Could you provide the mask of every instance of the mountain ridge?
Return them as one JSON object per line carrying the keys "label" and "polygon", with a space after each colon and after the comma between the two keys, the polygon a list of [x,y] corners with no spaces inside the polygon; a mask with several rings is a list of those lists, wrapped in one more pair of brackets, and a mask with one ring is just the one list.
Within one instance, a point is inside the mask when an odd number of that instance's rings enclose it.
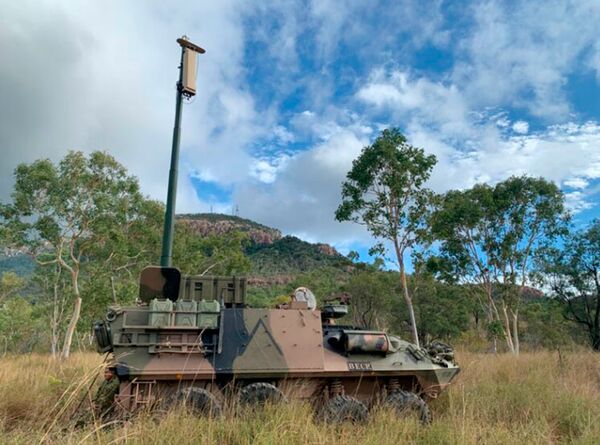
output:
{"label": "mountain ridge", "polygon": [[[225,236],[229,233],[237,231],[247,234],[249,241],[244,250],[251,263],[251,269],[247,274],[250,281],[260,286],[267,286],[273,284],[283,284],[291,281],[299,274],[324,267],[338,267],[344,269],[351,265],[351,262],[333,247],[325,243],[310,243],[291,235],[283,235],[279,229],[272,228],[254,221],[236,216],[210,213],[199,213],[197,214],[182,214],[175,216],[178,222],[188,225],[198,236]],[[34,272],[35,266],[34,261],[22,251],[6,249],[0,255],[0,272],[14,271],[21,275],[28,275]]]}
{"label": "mountain ridge", "polygon": [[282,235],[281,231],[256,222],[251,220],[231,215],[199,213],[201,214],[183,214],[177,216],[178,221],[188,225],[201,236],[214,235],[222,236],[234,231],[240,231],[247,234],[250,241],[245,250],[253,266],[250,274],[255,281],[259,282],[261,277],[269,277],[269,280],[282,281],[293,279],[294,275],[323,267],[347,267],[352,263],[333,247],[325,243],[310,243],[291,235]]}

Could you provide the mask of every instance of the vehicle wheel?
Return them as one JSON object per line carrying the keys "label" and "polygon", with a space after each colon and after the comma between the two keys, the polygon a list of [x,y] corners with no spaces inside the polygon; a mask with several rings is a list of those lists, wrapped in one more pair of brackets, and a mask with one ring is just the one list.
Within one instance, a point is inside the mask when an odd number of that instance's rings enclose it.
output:
{"label": "vehicle wheel", "polygon": [[364,403],[352,397],[345,395],[338,395],[326,401],[319,414],[320,419],[329,423],[340,423],[346,421],[350,421],[354,423],[362,423],[366,421],[368,416],[368,410]]}
{"label": "vehicle wheel", "polygon": [[192,409],[195,413],[211,417],[220,417],[222,414],[221,404],[214,395],[204,388],[197,388],[193,387],[191,388],[183,389],[178,392],[177,397],[178,402],[182,402]]}
{"label": "vehicle wheel", "polygon": [[386,399],[386,405],[391,406],[400,417],[407,417],[412,414],[417,415],[422,424],[430,424],[432,421],[432,415],[426,402],[420,397],[414,393],[402,390],[397,390],[390,394]]}
{"label": "vehicle wheel", "polygon": [[248,385],[239,391],[239,401],[241,405],[263,405],[268,402],[271,403],[277,403],[285,401],[285,397],[279,389],[270,383],[262,382],[256,382]]}

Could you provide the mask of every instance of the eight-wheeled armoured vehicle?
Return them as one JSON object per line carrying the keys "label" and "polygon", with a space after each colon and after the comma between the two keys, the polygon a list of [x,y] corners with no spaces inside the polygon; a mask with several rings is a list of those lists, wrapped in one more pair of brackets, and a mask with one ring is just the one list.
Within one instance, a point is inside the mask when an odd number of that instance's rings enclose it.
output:
{"label": "eight-wheeled armoured vehicle", "polygon": [[187,401],[193,409],[214,415],[219,414],[226,399],[242,404],[281,402],[287,399],[303,399],[314,403],[320,415],[327,420],[364,420],[370,407],[377,402],[389,403],[399,411],[411,408],[425,423],[431,419],[426,401],[437,397],[459,371],[450,348],[439,343],[423,349],[383,331],[362,329],[338,323],[348,311],[348,304],[326,304],[318,310],[313,292],[306,288],[299,288],[291,295],[288,303],[275,308],[250,308],[245,305],[247,281],[240,277],[182,276],[174,267],[147,267],[141,274],[138,305],[124,307],[111,307],[103,320],[96,323],[94,329],[99,352],[111,354],[111,365],[121,382],[115,403],[119,412],[126,413],[176,400]]}

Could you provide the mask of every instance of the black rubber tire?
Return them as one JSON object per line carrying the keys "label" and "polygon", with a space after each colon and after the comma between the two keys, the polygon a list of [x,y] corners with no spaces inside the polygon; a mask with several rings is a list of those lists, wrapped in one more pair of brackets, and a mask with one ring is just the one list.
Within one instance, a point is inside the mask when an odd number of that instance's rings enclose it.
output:
{"label": "black rubber tire", "polygon": [[385,401],[386,405],[390,406],[395,410],[399,417],[406,417],[413,413],[417,415],[422,424],[427,425],[431,423],[433,419],[430,409],[425,401],[415,393],[403,390],[397,390],[390,394],[389,394]]}
{"label": "black rubber tire", "polygon": [[216,418],[221,417],[222,413],[222,408],[220,403],[212,393],[205,389],[192,387],[180,390],[177,394],[177,401],[180,403],[184,403],[186,407],[190,408],[196,414]]}
{"label": "black rubber tire", "polygon": [[238,398],[240,405],[244,406],[253,405],[263,405],[266,403],[279,403],[285,401],[286,399],[283,393],[276,387],[270,383],[262,382],[255,382],[246,386],[240,390]]}
{"label": "black rubber tire", "polygon": [[337,395],[327,401],[321,409],[318,418],[327,423],[339,423],[347,421],[355,423],[365,423],[368,417],[368,410],[365,404],[357,399],[346,395]]}

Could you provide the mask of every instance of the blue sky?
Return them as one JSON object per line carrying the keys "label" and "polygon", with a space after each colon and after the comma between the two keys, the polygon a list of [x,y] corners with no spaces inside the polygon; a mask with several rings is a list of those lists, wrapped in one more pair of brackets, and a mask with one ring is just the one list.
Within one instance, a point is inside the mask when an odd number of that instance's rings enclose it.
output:
{"label": "blue sky", "polygon": [[344,253],[353,248],[364,252],[373,241],[360,226],[336,223],[332,217],[340,197],[340,185],[354,158],[386,126],[398,126],[411,142],[439,158],[428,186],[439,192],[483,182],[495,183],[515,173],[542,176],[560,185],[579,226],[600,215],[600,41],[597,34],[600,12],[599,1],[373,1],[237,2],[101,2],[80,6],[72,2],[1,1],[4,12],[0,20],[0,55],[5,62],[0,67],[0,92],[5,99],[0,106],[0,142],[5,158],[0,177],[0,194],[5,198],[11,187],[10,172],[16,164],[47,156],[57,160],[69,149],[107,149],[139,177],[144,192],[157,199],[164,199],[173,115],[178,48],[174,40],[183,33],[208,50],[198,61],[198,95],[184,109],[178,212],[220,211],[227,214],[237,205],[240,215],[308,240],[332,243]]}

